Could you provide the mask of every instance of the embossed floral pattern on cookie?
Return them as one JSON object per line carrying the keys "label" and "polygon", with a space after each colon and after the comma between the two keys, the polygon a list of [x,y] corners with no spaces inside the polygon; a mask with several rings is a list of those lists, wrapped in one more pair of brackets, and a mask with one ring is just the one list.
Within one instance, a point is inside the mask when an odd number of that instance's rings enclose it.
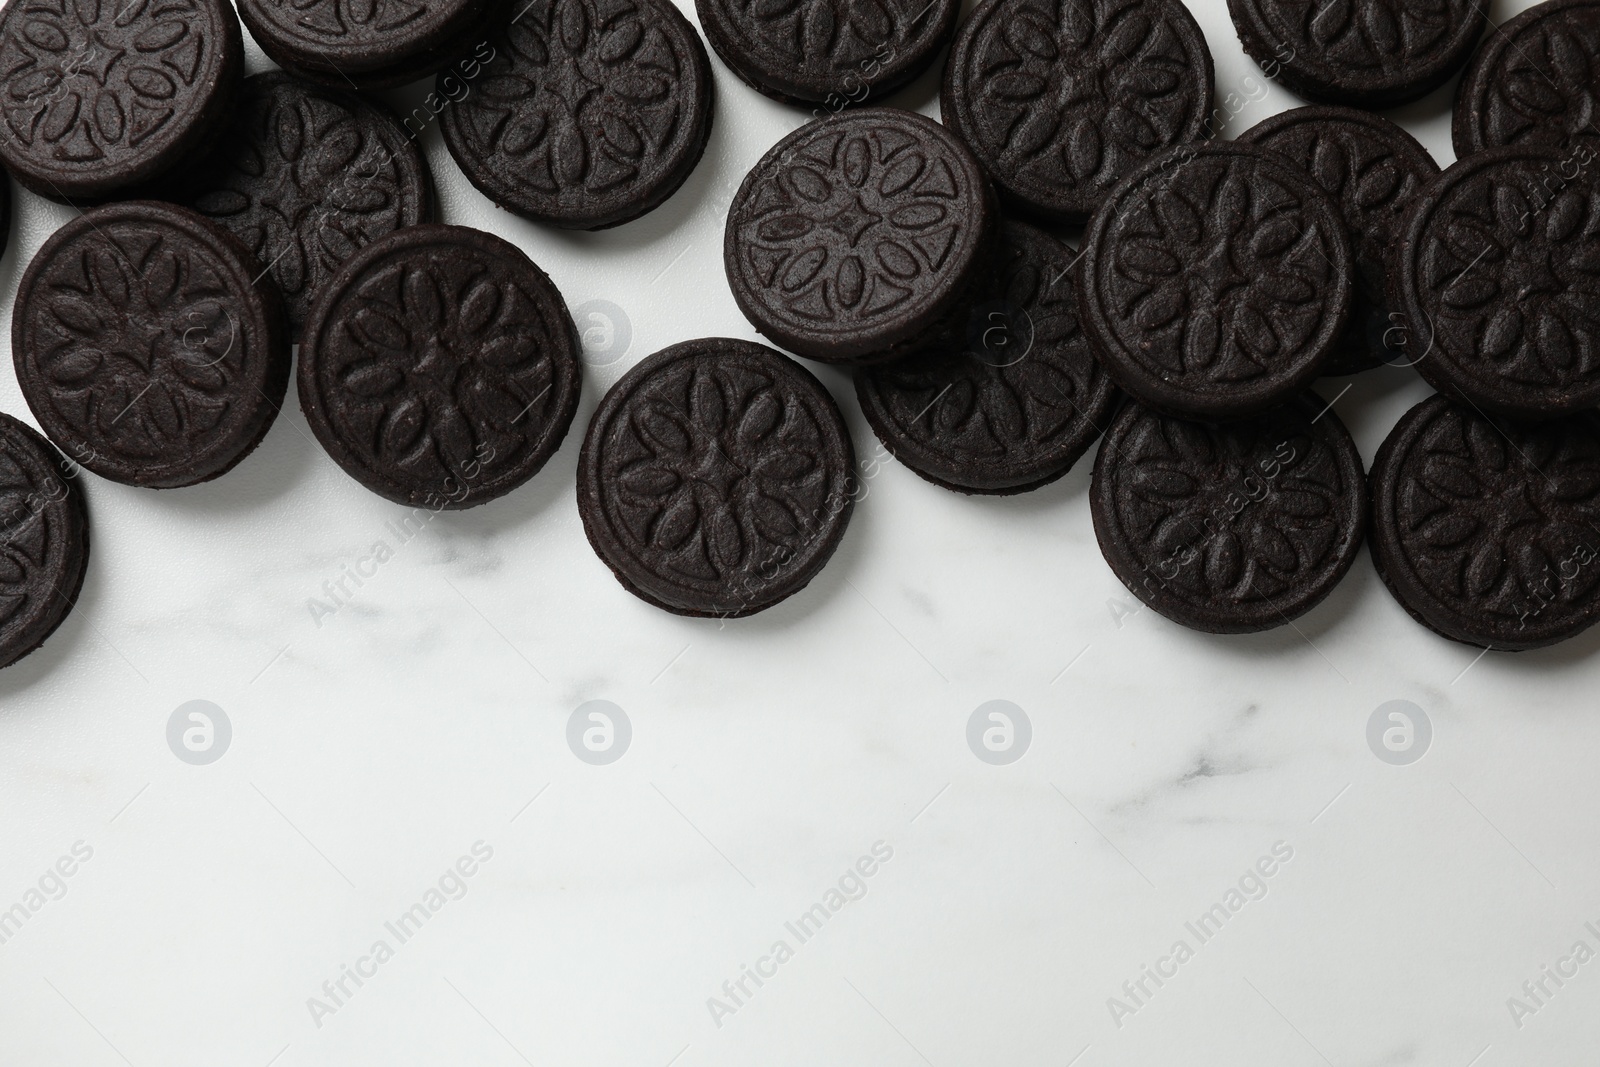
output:
{"label": "embossed floral pattern on cookie", "polygon": [[1122,409],[1097,460],[1092,496],[1096,530],[1109,562],[1127,586],[1158,611],[1185,624],[1216,632],[1245,632],[1279,626],[1321,601],[1349,568],[1361,541],[1366,513],[1366,491],[1359,456],[1346,430],[1316,397],[1304,396],[1265,415],[1220,425],[1166,418],[1134,404]]}
{"label": "embossed floral pattern on cookie", "polygon": [[1576,161],[1592,178],[1595,153],[1600,152],[1600,128],[1596,128],[1600,105],[1600,4],[1593,0],[1553,0],[1537,5],[1505,23],[1489,37],[1464,76],[1453,116],[1452,135],[1456,152],[1461,158],[1481,149],[1514,145],[1552,147],[1570,157],[1582,144],[1588,155]]}
{"label": "embossed floral pattern on cookie", "polygon": [[260,74],[245,81],[237,120],[194,184],[199,191],[187,198],[193,207],[222,224],[246,243],[280,285],[296,337],[318,292],[346,258],[381,235],[425,220],[430,211],[431,183],[425,159],[402,125],[381,108],[354,96],[316,88],[281,74]]}
{"label": "embossed floral pattern on cookie", "polygon": [[5,114],[0,153],[19,177],[52,196],[97,196],[113,187],[148,178],[172,161],[170,157],[216,120],[215,102],[241,61],[238,31],[231,11],[209,0],[18,0],[7,7],[0,33],[0,109]]}
{"label": "embossed floral pattern on cookie", "polygon": [[1271,152],[1238,143],[1177,149],[1152,161],[1114,193],[1086,233],[1080,275],[1085,325],[1098,353],[1125,389],[1165,410],[1203,415],[1247,414],[1285,398],[1317,374],[1345,323],[1352,289],[1351,254],[1343,220],[1323,192]]}
{"label": "embossed floral pattern on cookie", "polygon": [[1353,242],[1356,272],[1355,299],[1345,336],[1329,361],[1327,374],[1348,374],[1371,368],[1400,356],[1387,296],[1387,265],[1404,212],[1428,181],[1437,176],[1440,170],[1427,151],[1402,129],[1385,118],[1358,109],[1315,106],[1285,111],[1247,130],[1240,139],[1275,151],[1306,171],[1339,207]]}
{"label": "embossed floral pattern on cookie", "polygon": [[1546,157],[1514,148],[1482,153],[1453,165],[1432,188],[1427,202],[1409,216],[1396,267],[1397,304],[1410,321],[1428,325],[1423,337],[1407,337],[1418,349],[1417,370],[1439,389],[1467,396],[1491,409],[1537,416],[1574,411],[1600,403],[1600,190],[1587,181],[1555,186],[1545,176]]}
{"label": "embossed floral pattern on cookie", "polygon": [[580,382],[575,328],[556,288],[519,250],[495,237],[461,227],[426,225],[406,228],[378,240],[346,263],[308,323],[298,384],[314,432],[346,470],[378,493],[403,502],[466,508],[504,494],[535,475],[561,443],[575,410]]}
{"label": "embossed floral pattern on cookie", "polygon": [[1021,205],[1062,221],[1082,221],[1114,183],[1154,153],[1205,134],[1213,97],[1211,59],[1198,26],[1181,4],[1143,0],[1032,0],[1020,6],[1007,0],[988,0],[963,24],[946,71],[942,96],[946,118],[976,152],[999,187]]}
{"label": "embossed floral pattern on cookie", "polygon": [[996,279],[973,311],[964,343],[952,350],[926,353],[856,373],[856,392],[869,422],[891,452],[927,479],[964,491],[1005,493],[1029,490],[1064,474],[1105,428],[1116,394],[1113,383],[1094,358],[1078,324],[1071,249],[1040,231],[1020,222],[1004,224]]}
{"label": "embossed floral pattern on cookie", "polygon": [[736,299],[759,328],[788,347],[816,358],[849,361],[832,350],[835,339],[850,350],[889,346],[938,316],[954,294],[973,284],[969,271],[990,251],[988,192],[974,160],[946,131],[919,115],[876,107],[813,122],[777,144],[748,175],[729,212],[725,260]]}
{"label": "embossed floral pattern on cookie", "polygon": [[655,604],[686,614],[744,615],[771,605],[802,587],[835,549],[854,502],[849,439],[835,405],[814,378],[777,353],[747,342],[716,338],[682,343],[652,356],[626,375],[603,401],[586,438],[579,474],[580,511],[593,544],[623,582]]}
{"label": "embossed floral pattern on cookie", "polygon": [[1572,636],[1600,619],[1600,421],[1592,412],[1537,424],[1492,418],[1436,396],[1408,412],[1389,436],[1374,465],[1375,561],[1397,598],[1428,625],[1457,640],[1508,649],[1536,647]]}
{"label": "embossed floral pattern on cookie", "polygon": [[632,219],[662,201],[679,186],[702,151],[710,127],[709,64],[691,26],[673,8],[656,0],[626,0],[616,5],[593,0],[535,0],[495,41],[495,57],[486,64],[474,91],[444,111],[442,121],[448,145],[469,178],[489,195],[535,220],[583,228],[597,228]]}
{"label": "embossed floral pattern on cookie", "polygon": [[1485,7],[1474,0],[1229,0],[1229,8],[1245,49],[1291,88],[1320,101],[1378,107],[1393,106],[1422,96],[1452,75],[1465,61],[1487,22]]}
{"label": "embossed floral pattern on cookie", "polygon": [[134,484],[170,487],[216,477],[253,448],[276,414],[287,379],[289,357],[278,299],[272,287],[254,285],[259,269],[230,236],[200,216],[171,205],[134,201],[94,209],[58,230],[30,265],[21,285],[13,325],[13,356],[24,393],[45,431],[83,465],[105,476]]}

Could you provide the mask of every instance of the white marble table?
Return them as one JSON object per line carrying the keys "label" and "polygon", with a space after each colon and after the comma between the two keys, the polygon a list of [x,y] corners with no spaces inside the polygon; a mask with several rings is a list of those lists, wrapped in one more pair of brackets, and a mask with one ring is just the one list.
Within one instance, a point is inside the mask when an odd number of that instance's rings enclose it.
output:
{"label": "white marble table", "polygon": [[[1573,957],[1575,942],[1600,952],[1598,631],[1551,651],[1483,656],[1423,631],[1385,593],[1365,553],[1332,598],[1293,627],[1250,638],[1208,638],[1139,609],[1099,557],[1087,512],[1087,462],[1058,484],[1016,499],[970,499],[937,489],[889,460],[871,481],[837,557],[805,593],[756,618],[723,624],[670,617],[625,594],[585,543],[572,495],[579,429],[621,371],[666,343],[710,333],[754,337],[722,282],[721,213],[743,172],[803,115],[757,97],[717,63],[718,115],[708,156],[678,196],[642,221],[597,235],[554,233],[495,210],[459,177],[434,128],[423,139],[441,185],[444,219],[509,235],[549,272],[575,309],[601,299],[623,308],[632,336],[620,354],[585,310],[593,349],[576,430],[538,479],[495,505],[438,517],[404,544],[389,529],[402,511],[358,487],[320,451],[292,404],[253,457],[216,484],[159,494],[88,478],[95,547],[83,599],[46,648],[0,676],[0,905],[27,913],[0,947],[0,1064],[139,1067],[479,1064],[722,1065],[1423,1064],[1451,1067],[1589,1063],[1600,1028],[1600,962]],[[1400,413],[1429,392],[1410,371],[1364,377],[1336,403],[1368,459]],[[1024,710],[1032,734],[1023,758],[1000,766],[976,758],[966,739],[975,708],[1000,699]],[[1394,766],[1368,747],[1368,718],[1389,700],[1422,708],[1433,733],[1424,759]],[[167,739],[175,709],[196,699],[222,708],[231,734],[222,758],[201,766],[178,759]],[[566,739],[574,709],[598,699],[623,708],[632,736],[614,763],[580,761]],[[22,194],[0,281],[8,309],[24,262],[68,212]],[[1196,0],[1224,98],[1252,74],[1221,0]],[[337,611],[315,620],[307,604],[383,540],[394,552]],[[1446,164],[1451,85],[1398,114]],[[865,457],[876,449],[843,375],[823,369]],[[1271,85],[1222,129],[1228,137],[1294,101]],[[936,78],[928,74],[892,101],[936,115]],[[0,409],[28,417],[10,369],[0,372]]]}

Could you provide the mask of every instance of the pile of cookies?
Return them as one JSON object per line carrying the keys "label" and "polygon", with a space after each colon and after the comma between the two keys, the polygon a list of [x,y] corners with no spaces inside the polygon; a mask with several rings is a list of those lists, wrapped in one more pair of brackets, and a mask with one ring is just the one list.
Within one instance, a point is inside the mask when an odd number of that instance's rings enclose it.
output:
{"label": "pile of cookies", "polygon": [[[957,0],[696,0],[706,38],[739,80],[812,114],[748,173],[727,214],[724,264],[735,302],[760,333],[795,356],[851,368],[861,409],[886,449],[927,480],[963,493],[1019,494],[1059,478],[1099,440],[1090,496],[1098,541],[1117,576],[1162,615],[1212,633],[1250,632],[1284,624],[1321,601],[1349,570],[1369,529],[1377,569],[1408,612],[1444,636],[1499,649],[1535,648],[1576,634],[1600,615],[1600,190],[1590,170],[1600,146],[1600,0],[1551,0],[1489,32],[1474,0],[1229,0],[1241,42],[1266,73],[1313,101],[1226,140],[1205,36],[1180,0],[983,0],[959,26]],[[433,180],[417,139],[435,121],[464,176],[501,207],[545,225],[596,230],[637,219],[676,193],[704,152],[713,115],[712,66],[693,26],[666,0],[238,0],[43,0],[11,0],[0,17],[0,161],[31,192],[82,209],[25,266],[11,322],[17,380],[43,434],[0,414],[0,667],[34,650],[70,611],[86,570],[89,519],[76,467],[134,486],[180,488],[224,475],[263,439],[294,381],[309,425],[332,459],[374,493],[411,507],[466,508],[503,496],[537,474],[568,434],[581,390],[580,342],[560,292],[523,252],[493,234],[435,222]],[[669,612],[732,618],[767,609],[809,583],[839,544],[860,489],[850,432],[829,392],[793,358],[753,342],[710,337],[669,346],[631,368],[601,400],[581,446],[576,493],[589,542],[628,590]],[[1348,432],[1310,383],[1390,364],[1411,365],[1441,392],[1402,418],[1367,477]],[[1452,130],[1460,161],[1443,172],[1411,136],[1368,110],[1418,99],[1465,67]],[[939,121],[871,102],[927,69],[946,50]],[[403,118],[370,93],[429,76],[434,92]],[[281,71],[244,78],[240,20]],[[1054,234],[1083,225],[1077,252]]]}

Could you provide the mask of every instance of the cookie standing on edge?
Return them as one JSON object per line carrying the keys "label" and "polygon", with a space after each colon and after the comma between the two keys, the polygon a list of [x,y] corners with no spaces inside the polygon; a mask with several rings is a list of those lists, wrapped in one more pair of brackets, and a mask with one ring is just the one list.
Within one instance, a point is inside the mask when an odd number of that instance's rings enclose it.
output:
{"label": "cookie standing on edge", "polygon": [[244,64],[239,22],[227,0],[46,3],[35,0],[13,0],[0,17],[0,158],[20,183],[36,193],[61,202],[98,201],[152,181],[200,151],[226,120]]}
{"label": "cookie standing on edge", "polygon": [[1422,376],[1437,389],[1499,413],[1530,418],[1555,417],[1600,405],[1600,211],[1600,185],[1592,180],[1562,183],[1554,166],[1555,157],[1536,150],[1509,148],[1481,152],[1452,165],[1418,195],[1402,224],[1390,279],[1391,305],[1404,317],[1406,354]]}
{"label": "cookie standing on edge", "polygon": [[11,665],[39,647],[70,613],[81,590],[89,554],[89,526],[84,494],[76,479],[64,476],[65,459],[30,427],[0,412],[0,669]]}
{"label": "cookie standing on edge", "polygon": [[1078,325],[1071,248],[1030,225],[1008,220],[1003,224],[994,280],[971,314],[967,338],[959,348],[856,371],[856,398],[874,432],[894,456],[928,481],[965,493],[1013,494],[1035,489],[1064,475],[1098,437],[1107,424],[1118,394],[1112,380],[1095,360]]}
{"label": "cookie standing on edge", "polygon": [[1355,287],[1349,324],[1337,344],[1323,373],[1329,375],[1353,374],[1376,367],[1400,355],[1399,334],[1389,308],[1387,293],[1387,264],[1403,214],[1422,187],[1441,172],[1435,160],[1412,136],[1391,121],[1362,110],[1323,106],[1297,108],[1271,117],[1242,133],[1239,140],[1278,152],[1312,177],[1339,206],[1347,224],[1355,257]]}
{"label": "cookie standing on edge", "polygon": [[1088,0],[1057,5],[1047,0],[984,0],[960,28],[941,82],[942,120],[969,145],[1008,204],[1055,222],[1082,223],[1113,185],[1157,151],[1208,136],[1214,93],[1213,62],[1198,23],[1179,0]]}
{"label": "cookie standing on edge", "polygon": [[854,453],[845,423],[830,394],[802,366],[765,346],[737,339],[711,338],[678,343],[648,357],[627,372],[604,396],[589,426],[580,456],[577,488],[579,512],[592,547],[627,590],[661,609],[687,616],[735,618],[759,612],[798,592],[820,571],[841,541],[855,500]]}
{"label": "cookie standing on edge", "polygon": [[186,178],[179,199],[229,229],[246,244],[277,282],[284,299],[293,341],[298,340],[313,299],[347,256],[388,232],[429,219],[434,195],[426,158],[398,120],[385,107],[351,94],[319,88],[278,72],[247,77],[241,88],[237,117],[195,174]]}
{"label": "cookie standing on edge", "polygon": [[1587,412],[1558,420],[1530,423],[1488,417],[1436,395],[1406,412],[1381,446],[1372,469],[1372,545],[1374,562],[1387,587],[1408,613],[1430,629],[1450,639],[1497,650],[1524,650],[1550,645],[1577,635],[1600,620],[1600,416]]}
{"label": "cookie standing on edge", "polygon": [[390,88],[433,75],[488,36],[497,20],[508,15],[506,0],[238,0],[239,16],[267,56],[286,70],[329,88],[371,90]]}
{"label": "cookie standing on edge", "polygon": [[1210,142],[1176,148],[1154,159],[1115,188],[1088,225],[1078,263],[1080,320],[1097,356],[1124,389],[1149,407],[1178,416],[1216,419],[1248,416],[1282,403],[1320,374],[1345,328],[1353,287],[1353,257],[1340,211],[1316,183],[1272,151],[1236,142]]}
{"label": "cookie standing on edge", "polygon": [[302,343],[297,381],[301,405],[318,440],[342,469],[374,492],[397,503],[441,509],[465,509],[505,495],[534,476],[560,446],[575,414],[581,383],[578,334],[560,294],[546,275],[519,249],[498,237],[466,227],[425,224],[394,231],[357,253],[335,274],[313,307]]}
{"label": "cookie standing on edge", "polygon": [[785,103],[812,103],[834,112],[887,93],[912,80],[931,64],[952,33],[960,7],[955,0],[735,0],[695,0],[701,25],[717,54],[742,81],[764,94]]}
{"label": "cookie standing on edge", "polygon": [[1244,50],[1283,84],[1295,92],[1318,102],[1374,108],[1393,107],[1419,98],[1446,82],[1466,61],[1488,22],[1481,0],[1228,0],[1228,7]]}
{"label": "cookie standing on edge", "polygon": [[[661,205],[683,184],[702,156],[712,125],[713,98],[710,64],[695,29],[668,0],[534,0],[492,38],[493,55],[465,95],[442,110],[441,128],[450,153],[472,184],[497,203],[531,220],[572,228],[595,230],[631,221]],[[448,96],[448,74],[440,74],[439,93]]]}
{"label": "cookie standing on edge", "polygon": [[1286,624],[1324,600],[1353,565],[1367,521],[1367,491],[1360,457],[1344,425],[1319,397],[1306,393],[1266,414],[1245,421],[1211,424],[1168,418],[1134,403],[1123,407],[1098,453],[1090,493],[1094,528],[1105,559],[1128,589],[1163,616],[1190,628],[1213,633],[1250,633]]}
{"label": "cookie standing on edge", "polygon": [[1467,69],[1458,88],[1452,122],[1452,144],[1460,159],[1487,148],[1512,146],[1545,147],[1568,152],[1583,142],[1590,153],[1581,165],[1593,175],[1595,154],[1600,153],[1600,131],[1593,103],[1600,94],[1600,3],[1595,0],[1547,0],[1505,22],[1487,37]]}
{"label": "cookie standing on edge", "polygon": [[978,287],[987,280],[998,223],[995,196],[976,159],[948,130],[924,116],[893,108],[866,108],[826,117],[801,127],[776,144],[746,176],[728,211],[723,260],[735,302],[758,330],[784,348],[822,362],[855,364],[890,360],[960,336]]}
{"label": "cookie standing on edge", "polygon": [[84,467],[116,482],[154,488],[182,487],[218,477],[250,453],[265,435],[282,404],[291,364],[285,319],[275,285],[233,235],[195,212],[163,202],[129,201],[97,207],[64,224],[45,243],[23,274],[12,319],[12,352],[19,385],[38,422],[53,441]]}

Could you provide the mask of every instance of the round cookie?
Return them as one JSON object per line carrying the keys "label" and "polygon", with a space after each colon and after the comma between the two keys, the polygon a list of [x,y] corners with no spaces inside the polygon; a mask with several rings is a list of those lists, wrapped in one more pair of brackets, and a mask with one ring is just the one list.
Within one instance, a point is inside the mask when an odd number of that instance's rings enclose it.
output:
{"label": "round cookie", "polygon": [[89,553],[88,519],[83,490],[75,478],[65,476],[66,461],[43,437],[13,417],[0,412],[0,669],[13,664],[39,647],[71,611],[82,587]]}
{"label": "round cookie", "polygon": [[0,158],[19,182],[36,193],[62,202],[97,201],[150,181],[182,163],[205,144],[226,119],[244,65],[238,19],[227,0],[81,0],[69,3],[13,0],[0,18]]}
{"label": "round cookie", "polygon": [[755,614],[798,592],[819,572],[840,543],[855,501],[854,452],[843,418],[827,390],[799,364],[764,346],[743,340],[711,338],[680,343],[649,356],[627,372],[604,396],[590,424],[579,459],[578,508],[591,546],[629,591],[657,607],[679,615],[730,618]]}
{"label": "round cookie", "polygon": [[1353,289],[1353,257],[1340,210],[1313,180],[1272,151],[1236,142],[1210,142],[1168,150],[1117,186],[1091,219],[1078,262],[1080,320],[1098,358],[1123,388],[1142,403],[1168,414],[1207,419],[1245,417],[1284,402],[1321,373],[1345,328]]}
{"label": "round cookie", "polygon": [[263,51],[282,68],[330,88],[372,90],[393,87],[433,75],[489,35],[496,20],[507,12],[501,0],[238,0],[239,16]]}
{"label": "round cookie", "polygon": [[347,257],[385,233],[428,220],[433,204],[432,184],[425,156],[389,110],[352,94],[318,88],[279,72],[247,77],[241,90],[236,119],[180,194],[178,199],[232,231],[271,273],[284,298],[292,339],[298,340],[314,297]]}
{"label": "round cookie", "polygon": [[959,30],[941,84],[941,117],[972,149],[1007,204],[1055,222],[1082,223],[1112,186],[1151,156],[1171,146],[1209,136],[1215,83],[1212,59],[1198,24],[1179,0],[983,0]]}
{"label": "round cookie", "polygon": [[1460,159],[1487,148],[1518,146],[1572,151],[1582,144],[1587,152],[1580,164],[1592,174],[1595,154],[1600,153],[1600,127],[1596,123],[1594,103],[1600,92],[1600,3],[1595,0],[1547,0],[1507,21],[1489,35],[1471,61],[1457,91],[1452,123],[1452,143]]}
{"label": "round cookie", "polygon": [[532,478],[558,449],[575,414],[581,382],[578,335],[562,298],[550,279],[516,247],[493,235],[465,227],[425,224],[394,231],[352,256],[330,281],[307,319],[297,378],[301,406],[317,439],[344,471],[379,495],[403,505],[466,509],[502,496]]}
{"label": "round cookie", "polygon": [[[449,151],[470,181],[494,202],[534,221],[589,231],[633,220],[659,206],[681,186],[702,156],[712,125],[712,82],[709,60],[695,30],[668,0],[534,0],[491,40],[494,54],[464,96],[441,111],[441,127]],[[449,96],[449,74],[440,74],[438,93]]]}
{"label": "round cookie", "polygon": [[920,115],[894,108],[863,108],[815,120],[782,139],[751,169],[731,203],[725,233],[724,264],[735,301],[757,330],[783,347],[817,361],[854,364],[891,360],[960,336],[972,301],[991,264],[998,217],[994,194],[973,155],[942,126]]}
{"label": "round cookie", "polygon": [[758,91],[784,103],[812,103],[832,112],[880,96],[909,82],[929,66],[952,35],[960,7],[955,0],[723,0],[695,0],[702,29],[719,56],[740,79]]}
{"label": "round cookie", "polygon": [[1431,156],[1409,133],[1388,120],[1363,110],[1313,105],[1280,113],[1245,131],[1238,139],[1278,152],[1310,175],[1340,208],[1346,222],[1355,256],[1355,287],[1349,324],[1334,348],[1323,374],[1331,375],[1355,374],[1401,357],[1387,298],[1387,263],[1401,218],[1420,189],[1441,171]]}
{"label": "round cookie", "polygon": [[1553,157],[1536,150],[1510,148],[1486,151],[1455,163],[1423,190],[1403,220],[1390,279],[1391,303],[1408,326],[1403,340],[1410,360],[1433,387],[1499,413],[1534,418],[1564,415],[1600,405],[1600,253],[1600,187],[1592,182],[1566,184],[1552,178]]}
{"label": "round cookie", "polygon": [[1091,353],[1078,324],[1071,249],[1027,223],[1004,222],[994,279],[971,316],[965,345],[855,372],[856,396],[873,431],[894,456],[928,481],[965,493],[1014,494],[1037,488],[1064,475],[1106,427],[1117,396],[1115,386]]}
{"label": "round cookie", "polygon": [[1321,602],[1350,569],[1362,541],[1367,515],[1367,491],[1359,453],[1344,426],[1317,396],[1306,393],[1254,419],[1217,424],[1168,418],[1137,404],[1127,404],[1116,417],[1097,456],[1090,493],[1093,522],[1102,553],[1119,579],[1142,601],[1162,615],[1189,628],[1214,633],[1249,633],[1284,625]]}
{"label": "round cookie", "polygon": [[1497,650],[1523,650],[1550,645],[1579,634],[1600,619],[1600,418],[1593,411],[1541,423],[1493,418],[1436,395],[1406,412],[1381,446],[1372,471],[1372,552],[1379,574],[1397,600],[1419,622],[1447,638]]}
{"label": "round cookie", "polygon": [[136,486],[173,489],[221,476],[257,446],[276,416],[286,389],[291,361],[284,317],[275,285],[232,234],[194,212],[165,202],[129,201],[97,207],[63,225],[45,243],[22,276],[12,322],[12,350],[19,386],[43,431],[72,458],[104,478]]}
{"label": "round cookie", "polygon": [[1488,21],[1481,0],[1228,0],[1229,10],[1244,50],[1284,86],[1314,101],[1372,108],[1390,108],[1419,98],[1446,82],[1466,62]]}

